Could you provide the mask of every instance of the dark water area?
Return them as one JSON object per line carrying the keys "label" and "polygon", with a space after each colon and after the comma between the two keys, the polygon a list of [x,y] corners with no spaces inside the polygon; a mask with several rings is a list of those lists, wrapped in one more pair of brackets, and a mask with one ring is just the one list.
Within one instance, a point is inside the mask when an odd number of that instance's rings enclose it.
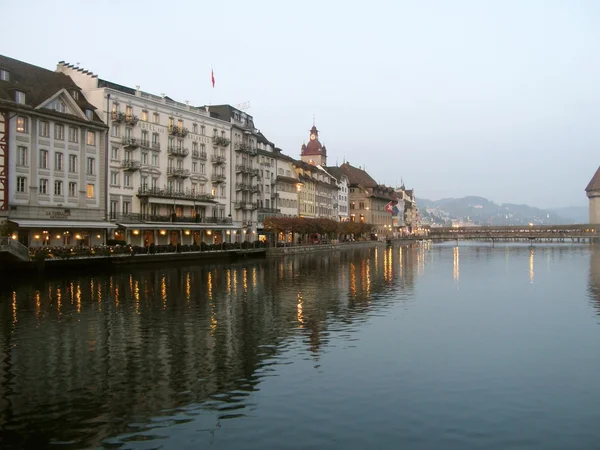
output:
{"label": "dark water area", "polygon": [[333,449],[398,448],[421,449],[600,449],[600,247],[567,245],[542,246],[425,245],[408,247],[360,249],[227,264],[177,265],[98,275],[69,274],[24,279],[3,277],[0,292],[0,449],[71,449],[95,448],[160,449]]}

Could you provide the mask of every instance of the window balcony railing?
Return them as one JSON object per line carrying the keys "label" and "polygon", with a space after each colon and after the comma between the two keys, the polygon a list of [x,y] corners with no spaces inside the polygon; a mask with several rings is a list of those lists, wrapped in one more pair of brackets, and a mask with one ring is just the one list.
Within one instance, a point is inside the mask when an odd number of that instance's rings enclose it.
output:
{"label": "window balcony railing", "polygon": [[251,174],[254,170],[253,168],[245,165],[236,165],[236,173],[238,173]]}
{"label": "window balcony railing", "polygon": [[131,149],[139,147],[141,142],[140,139],[135,138],[131,137],[123,137],[122,139],[122,143],[126,148],[130,148]]}
{"label": "window balcony railing", "polygon": [[218,145],[216,146],[221,146],[225,147],[229,146],[230,142],[230,140],[224,137],[213,136],[213,144]]}
{"label": "window balcony railing", "polygon": [[151,150],[158,151],[160,151],[160,143],[158,142],[152,142],[150,145]]}
{"label": "window balcony railing", "polygon": [[234,207],[235,209],[252,210],[253,210],[257,209],[257,204],[254,202],[240,201],[236,201]]}
{"label": "window balcony railing", "polygon": [[189,150],[186,148],[181,147],[169,146],[167,151],[169,155],[175,156],[178,157],[185,157],[189,155]]}
{"label": "window balcony railing", "polygon": [[111,121],[119,123],[124,121],[126,117],[125,113],[114,111],[112,111],[111,114]]}
{"label": "window balcony railing", "polygon": [[202,152],[198,150],[192,150],[192,156],[193,158],[197,158],[201,160],[207,160],[207,154],[206,152]]}
{"label": "window balcony railing", "polygon": [[168,215],[157,215],[133,213],[129,214],[115,214],[111,213],[111,220],[127,223],[161,222],[180,223],[194,223],[217,224],[232,224],[232,218],[222,218],[207,216],[196,215],[192,216],[178,216],[174,214]]}
{"label": "window balcony railing", "polygon": [[140,142],[140,147],[147,149],[150,149],[150,141],[142,139],[138,142]]}
{"label": "window balcony railing", "polygon": [[253,187],[251,185],[243,183],[236,183],[236,191],[251,191]]}
{"label": "window balcony railing", "polygon": [[138,123],[139,119],[138,116],[125,114],[125,120],[124,118],[125,123],[129,125],[134,126]]}
{"label": "window balcony railing", "polygon": [[169,167],[168,167],[167,171],[167,175],[168,177],[181,178],[186,178],[190,176],[190,170],[181,168]]}
{"label": "window balcony railing", "polygon": [[181,127],[174,125],[169,125],[168,130],[169,134],[173,136],[184,137],[188,135],[189,134],[189,130],[187,128]]}
{"label": "window balcony railing", "polygon": [[122,160],[121,163],[121,168],[127,171],[132,171],[139,170],[141,167],[141,162],[136,160]]}
{"label": "window balcony railing", "polygon": [[173,189],[163,188],[165,189],[156,188],[140,187],[138,190],[138,197],[150,197],[174,199],[182,199],[213,203],[215,198],[212,194],[200,193],[187,189],[180,191]]}
{"label": "window balcony railing", "polygon": [[245,143],[236,143],[234,147],[236,151],[247,153],[252,156],[256,156],[257,153],[256,149]]}
{"label": "window balcony railing", "polygon": [[226,157],[222,156],[212,155],[211,158],[211,162],[214,164],[225,164],[226,162]]}
{"label": "window balcony railing", "polygon": [[215,183],[224,183],[226,180],[226,175],[220,174],[213,174],[211,178],[212,182]]}

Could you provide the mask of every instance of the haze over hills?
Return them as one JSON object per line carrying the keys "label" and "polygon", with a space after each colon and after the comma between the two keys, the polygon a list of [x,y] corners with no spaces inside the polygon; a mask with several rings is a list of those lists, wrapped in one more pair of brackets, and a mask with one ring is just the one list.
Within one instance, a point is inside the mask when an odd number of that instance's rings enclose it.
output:
{"label": "haze over hills", "polygon": [[430,200],[418,197],[417,202],[424,222],[433,225],[450,226],[453,222],[468,225],[517,225],[533,223],[538,224],[563,224],[588,223],[588,207],[568,207],[548,209],[543,209],[521,204],[515,204],[509,203],[497,204],[485,198],[476,196],[468,196],[461,198],[449,198],[438,200]]}

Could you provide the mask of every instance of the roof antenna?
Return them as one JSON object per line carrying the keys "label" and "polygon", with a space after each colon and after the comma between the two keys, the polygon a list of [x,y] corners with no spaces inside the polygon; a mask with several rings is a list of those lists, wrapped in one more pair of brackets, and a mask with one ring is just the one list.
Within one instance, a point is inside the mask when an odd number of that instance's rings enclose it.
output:
{"label": "roof antenna", "polygon": [[315,125],[315,114],[313,114],[313,128]]}

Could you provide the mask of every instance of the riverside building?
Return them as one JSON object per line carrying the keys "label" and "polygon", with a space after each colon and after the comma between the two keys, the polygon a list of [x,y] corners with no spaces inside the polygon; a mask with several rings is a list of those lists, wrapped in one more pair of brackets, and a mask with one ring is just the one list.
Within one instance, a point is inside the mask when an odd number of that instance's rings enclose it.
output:
{"label": "riverside building", "polygon": [[246,216],[237,215],[239,205],[232,195],[236,183],[232,176],[236,170],[231,147],[232,124],[211,114],[206,107],[196,107],[176,101],[163,94],[157,95],[102,79],[88,71],[61,61],[56,70],[69,76],[76,82],[110,128],[105,164],[108,168],[107,179],[107,208],[110,218],[118,227],[112,237],[136,245],[216,244],[251,239],[247,234]]}
{"label": "riverside building", "polygon": [[0,56],[0,220],[7,220],[14,231],[11,236],[26,247],[53,246],[99,245],[105,242],[107,230],[117,227],[105,220],[107,214],[103,184],[105,176],[105,146],[106,127],[98,115],[96,109],[71,77],[4,56]]}

